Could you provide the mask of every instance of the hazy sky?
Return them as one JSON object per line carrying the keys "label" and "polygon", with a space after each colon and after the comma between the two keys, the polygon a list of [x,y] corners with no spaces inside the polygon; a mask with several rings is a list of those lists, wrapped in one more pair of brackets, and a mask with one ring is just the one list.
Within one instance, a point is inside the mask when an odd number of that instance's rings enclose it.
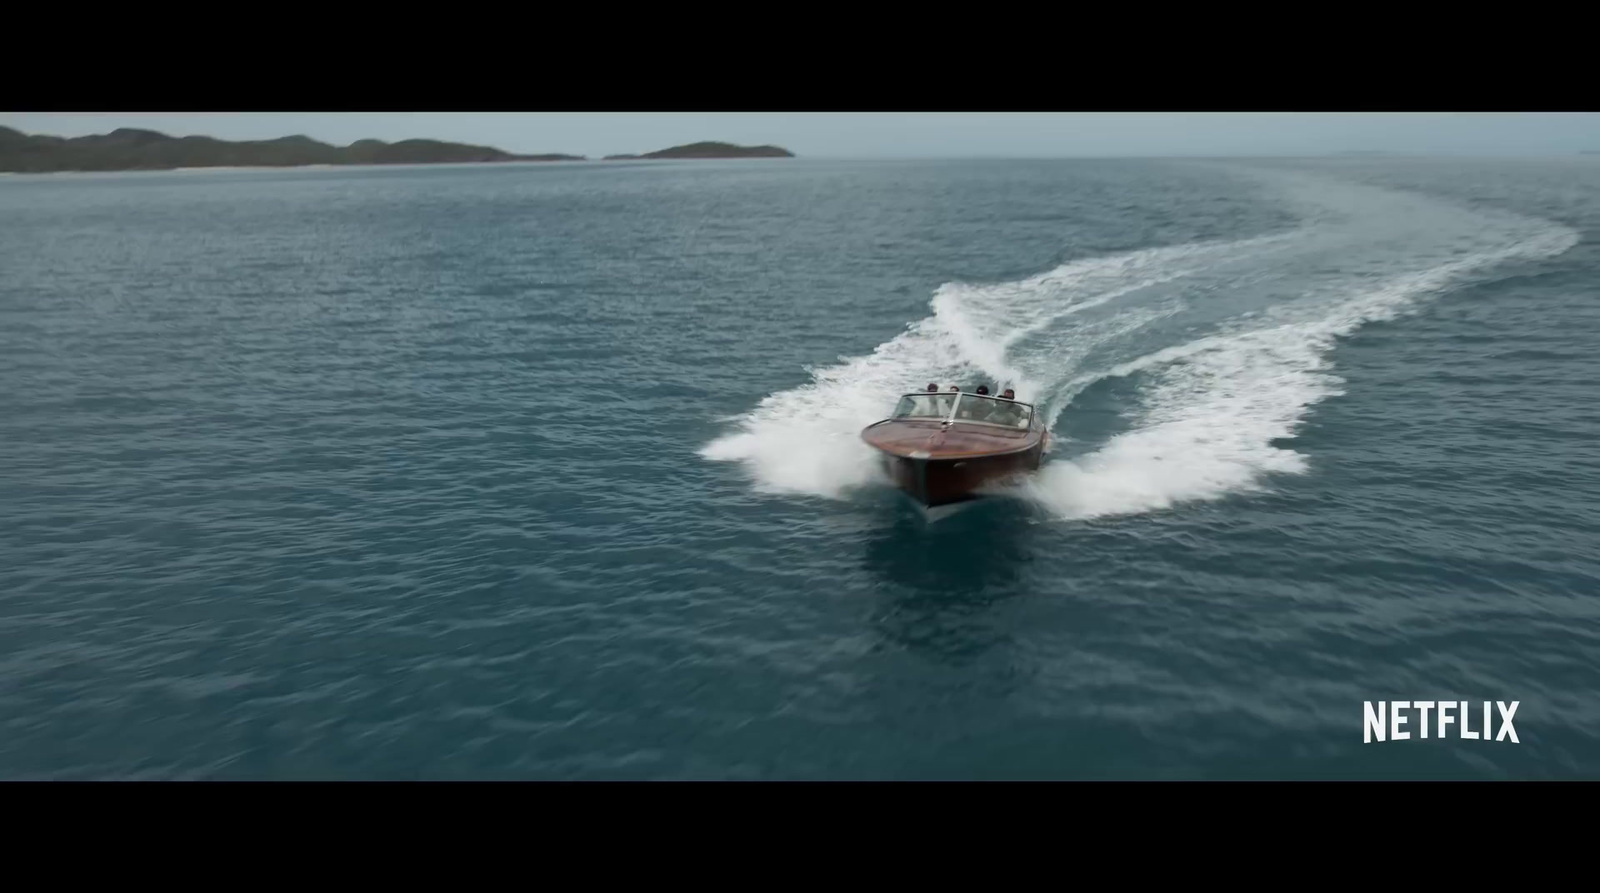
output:
{"label": "hazy sky", "polygon": [[1321,154],[1357,150],[1436,154],[1503,155],[1571,154],[1584,149],[1600,150],[1600,113],[529,113],[318,113],[0,113],[0,124],[27,132],[72,136],[106,132],[121,127],[141,127],[177,135],[208,135],[226,139],[256,139],[302,134],[340,146],[365,137],[389,140],[424,138],[490,145],[518,153],[559,152],[596,156],[647,151],[704,139],[750,144],[778,144],[806,157],[1020,157]]}

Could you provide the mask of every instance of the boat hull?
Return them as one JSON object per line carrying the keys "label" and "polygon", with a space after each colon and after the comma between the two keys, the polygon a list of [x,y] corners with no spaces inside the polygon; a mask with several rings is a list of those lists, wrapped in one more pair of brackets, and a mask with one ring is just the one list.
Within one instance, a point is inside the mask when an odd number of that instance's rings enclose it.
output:
{"label": "boat hull", "polygon": [[986,489],[996,486],[1015,476],[1038,469],[1040,463],[1043,445],[1039,443],[1027,450],[1004,454],[972,457],[920,458],[881,453],[886,473],[897,487],[919,503],[930,508],[955,504],[980,498]]}
{"label": "boat hull", "polygon": [[902,407],[935,411],[920,416],[905,412],[867,426],[861,433],[862,440],[880,453],[888,478],[900,489],[926,508],[946,506],[976,499],[1013,476],[1038,469],[1050,436],[1028,405],[981,395],[957,395],[949,406],[937,406],[939,395],[915,394],[902,397]]}

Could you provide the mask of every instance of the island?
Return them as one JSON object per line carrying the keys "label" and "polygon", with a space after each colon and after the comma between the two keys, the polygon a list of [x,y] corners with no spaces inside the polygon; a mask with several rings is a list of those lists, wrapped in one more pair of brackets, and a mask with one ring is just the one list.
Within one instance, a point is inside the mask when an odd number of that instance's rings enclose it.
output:
{"label": "island", "polygon": [[795,155],[786,149],[773,145],[751,146],[742,146],[725,142],[705,141],[672,147],[640,155],[606,155],[604,160],[671,159],[721,159],[744,158],[791,158]]}
{"label": "island", "polygon": [[341,148],[300,135],[257,141],[227,141],[203,136],[175,137],[149,130],[122,128],[109,133],[72,138],[25,134],[12,128],[0,127],[0,172],[38,173],[43,172],[153,170],[217,167],[290,167],[294,166],[583,161],[585,156],[559,154],[517,155],[490,147],[412,138],[392,143],[367,138]]}

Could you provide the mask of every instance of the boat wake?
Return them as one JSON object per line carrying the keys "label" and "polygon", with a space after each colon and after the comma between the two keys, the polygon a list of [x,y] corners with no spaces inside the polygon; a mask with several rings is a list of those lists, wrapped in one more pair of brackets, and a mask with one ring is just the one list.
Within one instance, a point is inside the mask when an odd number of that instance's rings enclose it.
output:
{"label": "boat wake", "polygon": [[1507,261],[1555,256],[1577,244],[1576,232],[1546,221],[1452,205],[1431,198],[1281,172],[1257,172],[1304,212],[1301,228],[1262,238],[1172,246],[1073,261],[1026,280],[994,284],[946,283],[931,298],[931,314],[867,355],[811,371],[812,382],[769,396],[700,452],[706,459],[741,462],[763,492],[845,498],[855,489],[880,482],[875,455],[858,437],[860,429],[881,417],[899,394],[926,381],[986,380],[1039,405],[1058,444],[1073,441],[1073,400],[1096,383],[1125,379],[1132,395],[1116,434],[1069,457],[1058,457],[1013,491],[1063,519],[1138,513],[1258,489],[1271,474],[1306,472],[1308,458],[1279,443],[1292,436],[1311,406],[1341,391],[1329,357],[1339,339],[1369,322],[1396,318],[1432,295],[1488,275]]}

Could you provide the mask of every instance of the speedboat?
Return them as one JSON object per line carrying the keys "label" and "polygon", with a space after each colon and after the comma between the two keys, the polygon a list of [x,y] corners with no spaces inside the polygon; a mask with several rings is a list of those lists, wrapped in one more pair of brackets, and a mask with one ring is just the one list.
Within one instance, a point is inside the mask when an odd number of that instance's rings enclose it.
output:
{"label": "speedboat", "polygon": [[977,499],[983,491],[1019,474],[1038,469],[1050,438],[1032,405],[1008,398],[955,391],[931,392],[903,394],[892,415],[863,429],[861,438],[880,453],[888,475],[895,485],[927,509]]}

